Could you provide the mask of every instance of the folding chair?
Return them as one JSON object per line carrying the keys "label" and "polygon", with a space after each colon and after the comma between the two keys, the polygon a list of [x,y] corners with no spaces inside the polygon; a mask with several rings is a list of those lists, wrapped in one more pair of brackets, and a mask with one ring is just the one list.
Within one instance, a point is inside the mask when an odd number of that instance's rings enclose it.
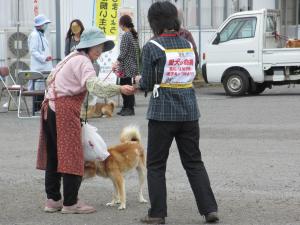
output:
{"label": "folding chair", "polygon": [[[18,118],[29,118],[38,117],[40,116],[35,116],[35,112],[33,110],[31,114],[26,101],[26,97],[33,97],[40,96],[44,96],[45,92],[45,90],[25,90],[25,88],[24,86],[30,81],[34,82],[35,81],[41,80],[45,83],[44,84],[46,88],[46,76],[44,76],[41,72],[35,71],[22,71],[18,72],[18,77],[20,84],[21,87],[20,88],[18,104]],[[21,113],[21,99],[22,99],[25,105],[27,113],[28,116],[22,116]]]}
{"label": "folding chair", "polygon": [[[10,110],[10,106],[11,102],[11,100],[17,109],[18,105],[16,101],[16,97],[17,95],[20,91],[20,85],[17,85],[14,79],[10,73],[8,67],[0,67],[0,79],[2,83],[3,87],[1,88],[0,101],[1,102],[2,97],[5,92],[5,90],[8,94],[9,99],[8,102],[8,111]],[[6,79],[10,79],[10,83],[6,82],[5,78]],[[15,97],[12,95],[15,94]]]}

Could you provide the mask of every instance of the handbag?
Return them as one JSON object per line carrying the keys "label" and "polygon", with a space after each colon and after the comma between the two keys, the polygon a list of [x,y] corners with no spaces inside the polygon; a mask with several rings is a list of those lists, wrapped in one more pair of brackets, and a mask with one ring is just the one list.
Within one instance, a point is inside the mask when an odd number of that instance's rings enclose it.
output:
{"label": "handbag", "polygon": [[[88,123],[87,122],[87,117],[88,101],[87,99],[86,106],[86,114],[85,119],[82,123],[81,130],[82,128],[82,143],[84,154],[84,160],[87,161],[92,161],[96,160],[103,161],[111,154],[108,151],[107,145],[103,139],[97,131],[98,129]],[[88,95],[87,98],[88,100]]]}
{"label": "handbag", "polygon": [[96,160],[103,161],[111,154],[107,151],[107,146],[105,142],[101,136],[97,133],[97,128],[93,126],[88,123],[84,123],[82,126],[82,142],[84,153],[84,160],[87,161],[92,161]]}

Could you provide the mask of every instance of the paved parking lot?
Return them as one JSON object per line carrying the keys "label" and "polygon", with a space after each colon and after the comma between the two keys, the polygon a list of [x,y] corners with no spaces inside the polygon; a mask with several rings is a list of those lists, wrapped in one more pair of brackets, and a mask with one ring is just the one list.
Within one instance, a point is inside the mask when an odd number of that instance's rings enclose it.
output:
{"label": "paved parking lot", "polygon": [[[200,146],[202,154],[219,206],[220,224],[275,224],[279,225],[288,224],[295,225],[300,223],[300,105],[299,101],[300,93],[300,87],[290,88],[283,86],[268,90],[261,95],[238,98],[226,97],[222,88],[205,88],[197,89],[197,93],[202,116],[200,120],[201,135]],[[83,182],[80,192],[80,197],[98,209],[97,213],[89,215],[76,215],[46,214],[42,210],[45,199],[43,181],[43,172],[35,170],[36,150],[38,137],[39,123],[38,119],[21,120],[17,118],[16,112],[0,113],[0,166],[0,206],[0,225],[56,225],[139,224],[139,218],[145,215],[148,208],[147,204],[139,204],[137,200],[137,175],[133,172],[126,175],[127,199],[127,210],[119,211],[115,208],[109,208],[104,205],[110,200],[112,187],[111,181],[101,178],[97,178]],[[167,169],[168,199],[168,224],[203,224],[204,220],[198,213],[194,199],[184,171],[181,165],[176,146],[172,145]],[[121,128],[132,123],[140,126],[144,147],[147,142],[147,122],[145,118],[148,102],[141,93],[137,97],[136,117],[125,117],[115,116],[111,119],[103,118],[89,121],[99,128],[101,134],[109,145],[118,143],[118,138]],[[147,197],[147,190],[145,186],[145,192]]]}

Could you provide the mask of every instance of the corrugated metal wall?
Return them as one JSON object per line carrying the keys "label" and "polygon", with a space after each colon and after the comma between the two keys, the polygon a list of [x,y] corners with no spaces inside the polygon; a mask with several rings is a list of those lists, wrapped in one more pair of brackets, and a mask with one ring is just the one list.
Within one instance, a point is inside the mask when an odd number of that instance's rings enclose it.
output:
{"label": "corrugated metal wall", "polygon": [[[33,0],[0,0],[0,7],[1,11],[0,16],[0,45],[1,49],[0,52],[0,65],[7,64],[6,59],[7,54],[6,31],[8,29],[12,30],[17,31],[18,17],[18,1],[19,3],[19,13],[20,31],[26,31],[26,33],[30,32],[33,28],[34,11],[33,10]],[[50,26],[50,31],[48,34],[48,38],[51,46],[55,46],[55,1],[43,1],[39,6],[39,13],[44,14],[53,22]],[[52,48],[52,54],[55,55],[55,50],[56,49]]]}
{"label": "corrugated metal wall", "polygon": [[0,66],[4,66],[5,65],[5,61],[6,53],[4,50],[6,48],[5,44],[4,39],[5,36],[3,31],[0,31]]}
{"label": "corrugated metal wall", "polygon": [[[5,0],[0,0],[0,7],[1,11],[0,16],[0,28],[14,27],[17,25],[18,11],[17,12],[18,1],[19,1],[20,5],[20,25],[23,27],[32,27],[33,23],[34,14],[33,7],[33,0]],[[48,16],[50,19],[55,25],[55,1],[53,0],[49,1],[43,0],[45,1],[40,1],[39,8],[39,12]]]}
{"label": "corrugated metal wall", "polygon": [[[63,57],[64,42],[65,36],[71,20],[75,18],[79,18],[87,26],[92,26],[93,6],[93,0],[60,0],[61,8],[61,33],[62,55]],[[18,0],[0,0],[0,7],[1,11],[0,16],[0,45],[2,50],[0,52],[0,63],[2,63],[6,56],[5,51],[6,47],[4,30],[7,28],[15,28],[16,30],[18,14],[17,10]],[[52,48],[51,48],[53,56],[56,57],[56,51],[55,47],[56,43],[56,37],[55,2],[57,1],[51,0],[44,0],[39,2],[39,13],[47,16],[52,22],[50,26],[50,31],[48,34],[48,39]],[[33,29],[33,21],[34,17],[33,4],[33,0],[19,0],[20,6],[20,29]]]}
{"label": "corrugated metal wall", "polygon": [[[74,19],[80,19],[83,23],[86,28],[92,26],[93,16],[93,8],[94,0],[61,0],[60,5],[61,45],[61,56],[64,56],[65,36],[67,31],[69,27],[70,22]],[[6,47],[4,42],[5,40],[3,30],[6,28],[16,27],[18,14],[17,10],[18,0],[0,0],[0,7],[1,11],[0,16],[0,45],[4,50],[0,51],[0,64],[5,58],[5,51]],[[56,30],[55,11],[55,0],[39,0],[39,14],[45,14],[52,22],[50,26],[50,31],[48,34],[48,39],[50,43],[53,56],[56,58],[56,38],[55,34]],[[20,6],[20,27],[26,29],[32,29],[33,27],[34,12],[33,9],[33,0],[19,0]],[[137,0],[121,0],[121,5],[127,7],[132,7],[135,15],[135,24],[137,24],[137,13],[136,4]]]}
{"label": "corrugated metal wall", "polygon": [[92,26],[93,8],[93,0],[62,0],[64,1],[60,1],[61,13],[60,11],[61,17],[60,15],[61,23],[61,46],[62,50],[61,52],[61,56],[64,56],[65,38],[70,22],[74,19],[80,19],[83,23],[85,27],[89,27]]}

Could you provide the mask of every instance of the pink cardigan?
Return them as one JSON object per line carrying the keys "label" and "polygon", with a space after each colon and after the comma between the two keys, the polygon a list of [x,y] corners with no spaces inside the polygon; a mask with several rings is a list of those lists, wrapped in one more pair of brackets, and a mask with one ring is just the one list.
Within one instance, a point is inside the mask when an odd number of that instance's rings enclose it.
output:
{"label": "pink cardigan", "polygon": [[[60,71],[56,74],[55,78],[55,82],[49,85],[48,89],[48,93],[46,94],[45,98],[50,99],[49,104],[51,109],[55,111],[54,101],[50,101],[55,98],[53,90],[55,85],[55,90],[58,97],[78,95],[79,94],[86,90],[86,82],[89,78],[96,77],[96,73],[93,66],[91,60],[87,56],[83,55],[77,55],[70,59],[65,63]],[[54,70],[58,70],[61,66],[59,63]]]}

